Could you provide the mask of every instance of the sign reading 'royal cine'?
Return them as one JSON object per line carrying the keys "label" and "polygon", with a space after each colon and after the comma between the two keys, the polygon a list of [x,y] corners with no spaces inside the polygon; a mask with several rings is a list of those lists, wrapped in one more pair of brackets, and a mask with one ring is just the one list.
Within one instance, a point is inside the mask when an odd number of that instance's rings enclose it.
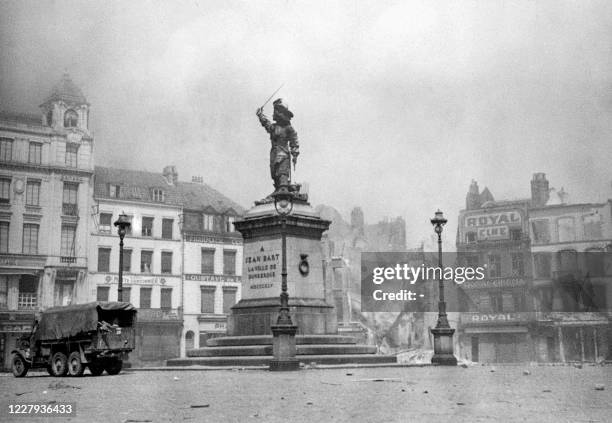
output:
{"label": "sign reading 'royal cine'", "polygon": [[509,225],[516,225],[521,223],[521,214],[517,211],[509,211],[507,212],[494,213],[483,215],[476,215],[465,217],[465,225],[469,231],[469,229],[473,229],[476,231],[478,239],[483,240],[508,239],[510,236]]}

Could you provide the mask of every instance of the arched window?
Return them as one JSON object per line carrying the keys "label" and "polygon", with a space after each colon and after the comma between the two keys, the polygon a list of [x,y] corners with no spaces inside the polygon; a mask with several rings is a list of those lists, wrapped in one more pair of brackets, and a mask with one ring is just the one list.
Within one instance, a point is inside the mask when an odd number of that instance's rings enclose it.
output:
{"label": "arched window", "polygon": [[64,119],[64,127],[76,127],[77,125],[78,120],[78,116],[76,112],[75,111],[70,109],[65,112]]}
{"label": "arched window", "polygon": [[185,336],[185,350],[189,350],[194,349],[194,332],[192,331],[188,331]]}

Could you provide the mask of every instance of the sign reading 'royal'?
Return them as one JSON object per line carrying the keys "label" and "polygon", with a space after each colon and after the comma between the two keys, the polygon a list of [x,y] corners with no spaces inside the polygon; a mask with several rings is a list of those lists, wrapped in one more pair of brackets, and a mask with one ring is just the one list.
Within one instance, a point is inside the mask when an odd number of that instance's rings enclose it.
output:
{"label": "sign reading 'royal'", "polygon": [[494,213],[483,215],[477,215],[469,216],[465,218],[465,225],[468,227],[478,227],[499,226],[513,224],[519,224],[521,221],[521,214],[517,211],[509,211],[507,212]]}

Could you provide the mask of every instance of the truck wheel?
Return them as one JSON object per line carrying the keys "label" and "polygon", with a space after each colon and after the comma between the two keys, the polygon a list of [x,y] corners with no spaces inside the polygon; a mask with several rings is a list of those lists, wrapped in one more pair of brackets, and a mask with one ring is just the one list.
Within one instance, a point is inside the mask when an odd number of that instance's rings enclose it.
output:
{"label": "truck wheel", "polygon": [[49,375],[54,376],[52,367],[51,365],[47,365],[46,369],[49,374]]}
{"label": "truck wheel", "polygon": [[71,376],[82,376],[84,371],[85,367],[82,363],[80,353],[77,351],[73,351],[70,355],[68,359],[68,374]]}
{"label": "truck wheel", "polygon": [[88,365],[90,371],[93,376],[99,376],[103,373],[104,369],[104,367],[99,363],[94,362],[90,362]]}
{"label": "truck wheel", "polygon": [[13,359],[12,368],[13,373],[15,377],[25,377],[29,369],[29,365],[28,364],[19,354],[15,354]]}
{"label": "truck wheel", "polygon": [[58,377],[65,376],[68,370],[67,362],[67,358],[65,354],[61,352],[58,352],[53,355],[51,365],[51,371],[54,376]]}
{"label": "truck wheel", "polygon": [[123,360],[114,360],[107,364],[106,369],[107,373],[110,375],[115,375],[119,373],[121,371],[123,362],[121,361]]}

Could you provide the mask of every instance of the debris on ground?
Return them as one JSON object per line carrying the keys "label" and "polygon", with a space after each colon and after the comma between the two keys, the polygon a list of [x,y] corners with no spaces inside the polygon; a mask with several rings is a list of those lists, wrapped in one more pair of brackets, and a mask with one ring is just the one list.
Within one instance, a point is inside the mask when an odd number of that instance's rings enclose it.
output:
{"label": "debris on ground", "polygon": [[72,388],[73,389],[81,389],[81,387],[79,386],[69,385],[60,381],[56,381],[58,382],[53,382],[49,384],[48,388],[55,390]]}
{"label": "debris on ground", "polygon": [[397,353],[396,357],[399,364],[431,364],[431,359],[433,355],[433,350],[414,349]]}
{"label": "debris on ground", "polygon": [[176,376],[174,376],[173,380],[176,381],[180,380],[181,379]]}
{"label": "debris on ground", "polygon": [[428,391],[426,390],[422,392],[425,394],[428,394]]}
{"label": "debris on ground", "polygon": [[369,378],[367,379],[358,379],[354,381],[356,382],[399,382],[401,381],[400,378]]}
{"label": "debris on ground", "polygon": [[553,391],[549,389],[546,389],[541,392],[547,393],[551,393]]}
{"label": "debris on ground", "polygon": [[305,404],[309,405],[313,405],[313,402],[308,402]]}
{"label": "debris on ground", "polygon": [[191,405],[190,408],[207,408],[211,405],[209,404],[203,404],[199,405]]}
{"label": "debris on ground", "polygon": [[32,391],[25,391],[27,392],[15,393],[16,396],[20,396],[26,394],[34,392]]}
{"label": "debris on ground", "polygon": [[603,391],[605,388],[606,387],[602,384],[596,384],[595,386],[595,390]]}
{"label": "debris on ground", "polygon": [[532,373],[528,370],[523,370],[523,375],[527,375],[526,376],[531,374]]}
{"label": "debris on ground", "polygon": [[462,406],[466,404],[462,402],[461,402],[457,402],[456,404],[460,406]]}
{"label": "debris on ground", "polygon": [[461,365],[460,363],[460,367],[464,368],[468,368],[468,365],[466,363],[462,363]]}
{"label": "debris on ground", "polygon": [[346,373],[346,376],[353,376],[353,373]]}
{"label": "debris on ground", "polygon": [[578,369],[582,369],[583,367],[584,366],[580,363],[574,363],[573,366]]}

